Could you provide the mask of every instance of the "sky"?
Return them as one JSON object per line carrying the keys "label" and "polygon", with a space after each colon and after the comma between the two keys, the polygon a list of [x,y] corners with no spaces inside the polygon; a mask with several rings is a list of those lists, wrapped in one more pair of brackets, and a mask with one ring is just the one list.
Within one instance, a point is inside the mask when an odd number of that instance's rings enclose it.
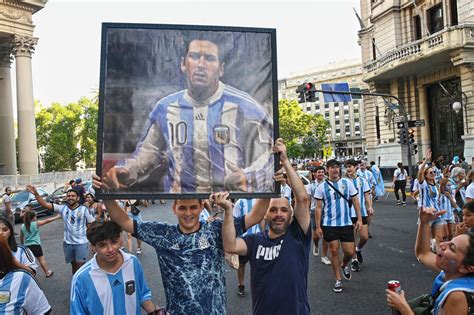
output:
{"label": "sky", "polygon": [[[267,0],[253,1],[248,0],[234,1],[229,0],[187,1],[181,0],[115,1],[109,0],[95,1],[49,0],[44,8],[32,17],[36,26],[34,34],[39,40],[32,60],[34,97],[47,107],[53,102],[65,104],[76,101],[83,96],[90,97],[99,86],[101,31],[101,22],[174,24],[236,26],[275,28],[277,35],[277,57],[278,79],[282,79],[290,75],[333,62],[361,57],[360,47],[357,43],[359,26],[353,8],[360,12],[359,0],[271,1]],[[15,81],[13,70],[12,77],[13,86]]]}

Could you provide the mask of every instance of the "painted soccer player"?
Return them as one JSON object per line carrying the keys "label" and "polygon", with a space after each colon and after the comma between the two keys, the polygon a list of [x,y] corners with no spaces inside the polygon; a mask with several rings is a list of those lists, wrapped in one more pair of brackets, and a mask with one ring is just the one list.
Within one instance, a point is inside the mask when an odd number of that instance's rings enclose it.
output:
{"label": "painted soccer player", "polygon": [[224,74],[226,55],[225,46],[219,35],[208,32],[198,38],[194,37],[187,42],[185,54],[181,59],[180,69],[186,77],[187,89],[171,94],[158,102],[149,116],[149,121],[132,157],[121,161],[103,176],[104,188],[111,190],[129,189],[140,183],[152,184],[154,191],[178,193],[221,191],[271,191],[273,186],[273,158],[271,154],[272,140],[272,124],[269,116],[251,96],[244,92],[223,83],[220,79]]}

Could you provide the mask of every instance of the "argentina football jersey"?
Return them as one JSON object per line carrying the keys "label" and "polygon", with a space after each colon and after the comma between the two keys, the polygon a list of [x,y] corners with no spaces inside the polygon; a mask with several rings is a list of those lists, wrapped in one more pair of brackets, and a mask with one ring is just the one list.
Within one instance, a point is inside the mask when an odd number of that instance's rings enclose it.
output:
{"label": "argentina football jersey", "polygon": [[[343,177],[336,182],[330,181],[334,188],[332,188],[326,181],[317,188],[315,194],[315,198],[323,201],[322,222],[322,226],[339,227],[352,225],[351,216],[351,210],[349,207],[348,203],[345,199],[349,200],[352,197],[357,195],[358,193],[351,180]],[[335,187],[344,197],[334,190]]]}
{"label": "argentina football jersey", "polygon": [[[358,195],[359,199],[361,214],[362,217],[367,217],[368,215],[366,206],[365,202],[366,200],[365,193],[369,193],[371,190],[368,183],[366,179],[359,176],[358,177],[351,179],[354,185],[358,191]],[[354,205],[351,208],[351,217],[353,218],[357,217],[357,216]]]}
{"label": "argentina football jersey", "polygon": [[209,192],[212,186],[214,191],[231,190],[241,190],[242,187],[229,186],[226,182],[226,178],[240,169],[245,176],[246,191],[273,191],[273,158],[271,150],[273,137],[270,117],[250,95],[220,82],[217,92],[207,100],[199,102],[191,98],[185,90],[169,95],[158,102],[149,116],[149,120],[141,139],[131,158],[121,161],[117,165],[129,170],[128,185],[153,182],[164,192],[182,193],[191,192]]}
{"label": "argentina football jersey", "polygon": [[61,205],[53,204],[54,210],[60,213],[63,219],[64,223],[64,236],[63,241],[68,244],[84,244],[88,243],[86,235],[87,223],[93,222],[95,220],[90,213],[90,212],[85,206],[81,205],[74,209],[70,209],[67,204]]}

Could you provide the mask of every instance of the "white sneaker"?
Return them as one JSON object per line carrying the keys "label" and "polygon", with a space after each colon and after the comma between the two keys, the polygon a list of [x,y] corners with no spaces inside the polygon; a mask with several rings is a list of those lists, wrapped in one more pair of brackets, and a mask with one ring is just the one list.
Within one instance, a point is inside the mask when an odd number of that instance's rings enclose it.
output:
{"label": "white sneaker", "polygon": [[142,254],[142,249],[141,248],[137,248],[136,250],[136,254],[138,255]]}
{"label": "white sneaker", "polygon": [[318,256],[319,254],[319,249],[318,247],[313,245],[313,249],[312,253],[313,251],[313,256]]}
{"label": "white sneaker", "polygon": [[325,256],[322,256],[321,258],[321,262],[326,265],[331,265],[331,262],[329,258]]}

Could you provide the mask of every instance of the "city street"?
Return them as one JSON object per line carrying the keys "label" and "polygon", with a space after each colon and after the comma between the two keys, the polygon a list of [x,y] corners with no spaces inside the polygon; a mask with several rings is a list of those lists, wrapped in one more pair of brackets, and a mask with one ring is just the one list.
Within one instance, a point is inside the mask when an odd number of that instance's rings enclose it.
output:
{"label": "city street", "polygon": [[[361,272],[353,274],[352,281],[343,281],[343,292],[339,294],[333,293],[332,288],[334,281],[331,267],[321,264],[320,257],[310,256],[310,265],[308,279],[308,292],[312,314],[391,314],[386,304],[384,291],[388,281],[394,279],[399,280],[408,297],[414,297],[430,291],[431,283],[435,276],[433,272],[429,271],[417,262],[413,250],[415,240],[417,215],[415,206],[411,200],[407,207],[396,207],[392,193],[388,200],[383,200],[375,205],[376,216],[370,230],[373,236],[364,249],[364,261]],[[43,250],[50,267],[56,274],[47,280],[41,270],[38,277],[55,314],[67,314],[69,310],[69,298],[71,275],[70,266],[65,264],[62,249],[62,238],[63,234],[62,221],[58,220],[41,228]],[[236,272],[230,268],[226,269],[228,305],[227,306],[228,314],[251,314],[251,302],[249,276],[249,266],[246,268],[246,286],[247,294],[244,298],[237,296],[237,285]],[[154,250],[145,244],[143,254],[139,257],[143,265],[148,283],[152,290],[154,301],[160,305],[164,305],[165,301],[158,264]],[[174,223],[175,219],[170,209],[171,201],[164,205],[157,204],[142,210],[143,220],[161,220]],[[19,225],[15,227],[18,232]]]}

